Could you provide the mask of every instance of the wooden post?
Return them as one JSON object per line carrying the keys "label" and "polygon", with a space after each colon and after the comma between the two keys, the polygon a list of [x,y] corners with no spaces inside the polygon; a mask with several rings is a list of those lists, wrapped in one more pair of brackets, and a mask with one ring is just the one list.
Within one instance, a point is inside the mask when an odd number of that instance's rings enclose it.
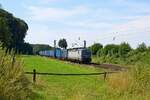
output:
{"label": "wooden post", "polygon": [[104,72],[104,80],[106,80],[107,72]]}
{"label": "wooden post", "polygon": [[36,81],[36,71],[37,70],[33,69],[33,83],[37,82]]}

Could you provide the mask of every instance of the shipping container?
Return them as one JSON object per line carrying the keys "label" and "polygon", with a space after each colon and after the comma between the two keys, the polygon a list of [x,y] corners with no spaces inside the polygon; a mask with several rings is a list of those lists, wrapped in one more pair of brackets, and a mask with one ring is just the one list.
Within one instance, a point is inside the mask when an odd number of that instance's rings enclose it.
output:
{"label": "shipping container", "polygon": [[57,48],[55,49],[56,57],[56,58],[61,59],[61,49]]}
{"label": "shipping container", "polygon": [[61,57],[63,59],[67,59],[68,55],[67,51],[68,50],[64,49],[60,51],[62,52]]}

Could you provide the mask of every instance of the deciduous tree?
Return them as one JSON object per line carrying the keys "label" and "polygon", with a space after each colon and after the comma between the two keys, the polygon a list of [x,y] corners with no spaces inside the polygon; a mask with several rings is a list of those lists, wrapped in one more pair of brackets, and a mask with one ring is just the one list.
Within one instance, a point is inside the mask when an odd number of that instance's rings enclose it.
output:
{"label": "deciduous tree", "polygon": [[93,55],[96,55],[98,51],[99,50],[103,48],[103,45],[99,43],[96,43],[94,44],[90,47],[89,47],[92,52]]}
{"label": "deciduous tree", "polygon": [[9,50],[10,52],[13,48],[14,49],[16,54],[20,48],[21,48],[24,43],[24,39],[26,35],[27,29],[28,31],[28,26],[25,21],[22,20],[13,16],[13,15],[5,10],[1,9],[0,10],[0,41],[2,44],[2,46],[7,48],[7,52]]}
{"label": "deciduous tree", "polygon": [[66,49],[68,45],[66,39],[60,39],[58,43],[59,47]]}

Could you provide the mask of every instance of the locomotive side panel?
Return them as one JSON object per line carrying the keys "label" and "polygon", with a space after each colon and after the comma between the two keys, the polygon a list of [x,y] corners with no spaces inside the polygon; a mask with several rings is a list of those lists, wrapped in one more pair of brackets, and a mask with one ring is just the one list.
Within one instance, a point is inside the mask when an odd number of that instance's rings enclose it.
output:
{"label": "locomotive side panel", "polygon": [[81,50],[77,49],[71,49],[73,50],[68,50],[68,59],[72,60],[76,60],[81,61]]}

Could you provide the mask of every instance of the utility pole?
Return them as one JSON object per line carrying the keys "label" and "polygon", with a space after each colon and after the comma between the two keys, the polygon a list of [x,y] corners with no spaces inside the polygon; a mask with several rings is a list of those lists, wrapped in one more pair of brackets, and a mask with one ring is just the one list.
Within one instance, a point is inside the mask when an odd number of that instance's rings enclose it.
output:
{"label": "utility pole", "polygon": [[2,5],[0,3],[0,9],[2,9]]}
{"label": "utility pole", "polygon": [[84,40],[84,48],[86,48],[86,40]]}
{"label": "utility pole", "polygon": [[56,59],[56,40],[54,40],[54,56]]}

